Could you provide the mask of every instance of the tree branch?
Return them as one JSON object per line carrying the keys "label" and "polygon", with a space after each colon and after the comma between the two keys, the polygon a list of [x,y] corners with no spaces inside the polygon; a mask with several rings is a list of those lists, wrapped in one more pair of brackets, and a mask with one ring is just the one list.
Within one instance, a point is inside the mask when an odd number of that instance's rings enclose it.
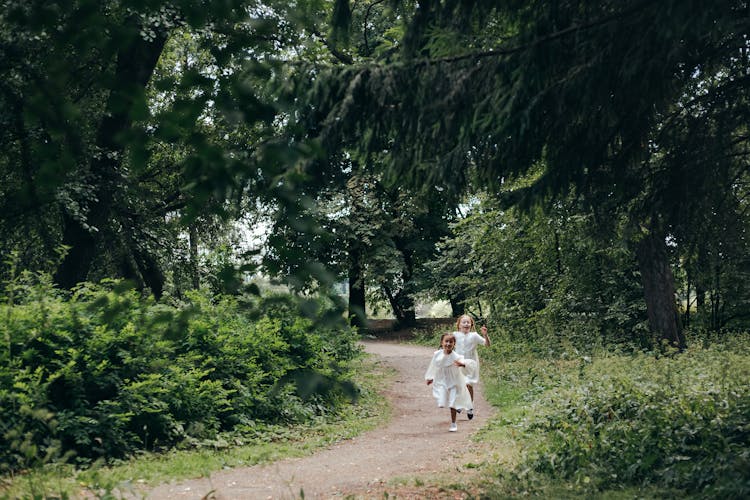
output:
{"label": "tree branch", "polygon": [[375,6],[385,1],[386,0],[376,0],[367,7],[364,19],[363,26],[363,33],[365,49],[365,52],[368,56],[370,53],[368,38],[368,22],[371,11]]}
{"label": "tree branch", "polygon": [[311,33],[320,39],[320,40],[326,47],[333,56],[341,62],[347,65],[353,64],[353,58],[349,55],[339,50],[325,37],[316,29],[312,28]]}
{"label": "tree branch", "polygon": [[486,51],[470,53],[434,59],[422,59],[415,62],[415,65],[419,65],[439,63],[451,63],[471,59],[478,59],[510,55],[531,49],[548,42],[573,34],[608,24],[612,22],[629,16],[641,10],[649,5],[659,3],[655,0],[645,0],[626,10],[586,23],[575,25],[569,27],[538,38],[528,43],[505,49],[491,49]]}

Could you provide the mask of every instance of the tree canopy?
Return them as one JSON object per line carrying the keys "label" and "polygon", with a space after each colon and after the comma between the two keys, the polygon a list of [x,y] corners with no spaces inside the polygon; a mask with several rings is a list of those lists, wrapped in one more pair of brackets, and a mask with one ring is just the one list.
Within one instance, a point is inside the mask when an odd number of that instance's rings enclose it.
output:
{"label": "tree canopy", "polygon": [[[571,200],[580,217],[590,218],[612,244],[624,244],[637,266],[652,329],[670,342],[683,346],[682,322],[674,296],[684,286],[687,303],[712,303],[715,327],[747,314],[745,306],[730,304],[725,273],[747,273],[746,251],[748,14],[745,3],[726,0],[706,6],[695,2],[457,2],[453,1],[327,2],[79,2],[7,2],[2,15],[2,205],[3,252],[15,255],[21,267],[50,270],[64,289],[89,278],[126,277],[157,297],[172,289],[199,285],[199,254],[231,226],[227,221],[261,211],[277,224],[265,268],[285,276],[298,271],[302,283],[330,277],[379,286],[406,315],[416,293],[429,285],[422,277],[441,237],[452,237],[449,225],[465,197],[479,191],[500,208],[541,206],[553,214],[559,200]],[[463,303],[467,291],[448,286],[453,304]],[[354,193],[370,205],[356,220]],[[311,255],[329,267],[302,264]],[[472,267],[455,266],[454,278]]]}
{"label": "tree canopy", "polygon": [[[708,6],[694,2],[631,2],[421,2],[407,22],[400,56],[373,63],[312,73],[299,80],[293,90],[316,104],[316,123],[323,123],[319,136],[328,149],[352,141],[365,156],[387,152],[389,178],[407,181],[416,186],[441,186],[448,189],[465,186],[471,175],[509,204],[545,203],[572,190],[589,206],[622,212],[627,218],[626,236],[638,256],[652,328],[677,345],[685,344],[674,301],[675,290],[664,241],[670,236],[681,237],[679,229],[690,216],[702,217],[690,208],[708,192],[727,192],[731,183],[746,175],[747,47],[748,7],[742,2],[718,2]],[[534,179],[515,191],[501,189],[506,182],[532,174]],[[690,127],[690,123],[714,122],[721,128],[718,156],[715,129]]]}

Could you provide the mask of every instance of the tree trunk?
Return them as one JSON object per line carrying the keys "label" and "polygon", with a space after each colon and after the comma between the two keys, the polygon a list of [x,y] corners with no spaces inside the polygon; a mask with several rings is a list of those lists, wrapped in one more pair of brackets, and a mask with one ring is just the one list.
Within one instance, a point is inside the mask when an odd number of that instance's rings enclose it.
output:
{"label": "tree trunk", "polygon": [[717,259],[715,266],[714,264],[713,273],[713,283],[711,297],[711,321],[712,329],[717,332],[721,329],[721,318],[720,314],[721,308],[720,306],[721,302],[721,267],[720,260]]}
{"label": "tree trunk", "polygon": [[393,300],[389,294],[389,299],[400,327],[410,327],[416,325],[416,316],[414,300],[409,290],[414,270],[414,266],[412,257],[413,253],[408,247],[407,242],[401,238],[395,238],[394,241],[396,247],[402,254],[404,264],[401,273],[403,285],[393,297]]}
{"label": "tree trunk", "polygon": [[79,283],[87,280],[90,266],[95,254],[96,242],[92,233],[82,225],[81,221],[75,220],[67,214],[63,214],[63,227],[62,242],[67,247],[65,255],[54,276],[54,280],[61,288],[70,289]]}
{"label": "tree trunk", "polygon": [[416,314],[414,308],[414,303],[410,296],[401,290],[395,294],[388,286],[382,285],[382,288],[392,308],[398,327],[412,327],[416,322]]}
{"label": "tree trunk", "polygon": [[636,251],[642,281],[650,328],[656,334],[671,345],[681,349],[685,348],[685,340],[679,315],[676,305],[674,278],[669,260],[664,236],[658,233],[650,232],[638,243]]}
{"label": "tree trunk", "polygon": [[189,260],[191,283],[193,289],[197,291],[200,287],[200,279],[198,261],[198,237],[197,230],[195,227],[195,222],[189,226]]}
{"label": "tree trunk", "polygon": [[458,317],[464,314],[465,310],[465,297],[463,293],[461,293],[454,296],[450,297],[449,301],[451,306],[452,316],[454,317]]}
{"label": "tree trunk", "polygon": [[365,289],[361,258],[361,251],[355,248],[350,250],[349,256],[350,260],[348,274],[349,293],[348,306],[348,314],[350,325],[361,329],[366,327],[367,321],[365,310]]}
{"label": "tree trunk", "polygon": [[416,323],[416,313],[413,306],[405,310],[399,322],[399,325],[405,327],[413,327]]}
{"label": "tree trunk", "polygon": [[686,276],[686,300],[685,319],[684,324],[686,328],[689,328],[690,324],[691,295],[691,275],[688,269]]}
{"label": "tree trunk", "polygon": [[385,285],[380,285],[389,302],[391,306],[392,311],[398,323],[399,319],[400,321],[400,316],[402,316],[402,312],[399,304],[390,288]]}
{"label": "tree trunk", "polygon": [[152,293],[157,300],[161,298],[164,290],[165,278],[164,274],[156,258],[151,253],[135,247],[133,251],[135,261],[141,277],[144,283]]}
{"label": "tree trunk", "polygon": [[[88,208],[87,219],[83,221],[65,214],[63,218],[63,244],[70,248],[55,274],[55,282],[63,288],[70,288],[79,282],[87,280],[92,265],[97,254],[101,249],[100,240],[109,237],[107,229],[116,216],[114,199],[123,185],[120,169],[126,146],[119,139],[132,126],[131,109],[137,98],[144,90],[150,79],[166,41],[166,34],[160,34],[150,41],[143,40],[138,34],[140,26],[136,25],[132,41],[118,55],[113,80],[118,87],[111,91],[97,134],[96,146],[100,153],[91,161],[91,169],[95,182],[93,201]],[[139,259],[146,264],[146,272],[152,275],[143,279],[157,288],[151,288],[155,295],[161,295],[159,280],[151,267],[156,261],[150,256],[139,255]]]}

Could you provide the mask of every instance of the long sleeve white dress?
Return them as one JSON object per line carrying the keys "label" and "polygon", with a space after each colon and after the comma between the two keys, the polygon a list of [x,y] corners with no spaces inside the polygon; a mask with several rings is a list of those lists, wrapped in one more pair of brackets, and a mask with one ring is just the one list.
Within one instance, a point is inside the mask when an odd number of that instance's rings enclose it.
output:
{"label": "long sleeve white dress", "polygon": [[473,360],[468,360],[454,351],[447,355],[440,349],[434,353],[431,362],[425,374],[425,380],[433,380],[432,387],[433,395],[436,399],[439,408],[448,407],[457,409],[468,409],[472,407],[471,397],[466,386],[466,381],[461,368],[455,365],[456,360],[466,363],[467,367],[474,364]]}
{"label": "long sleeve white dress", "polygon": [[454,351],[468,360],[473,361],[472,366],[467,365],[463,370],[464,375],[467,383],[473,386],[479,382],[479,360],[477,350],[477,345],[487,345],[484,337],[475,331],[466,333],[459,331],[453,333],[456,340]]}

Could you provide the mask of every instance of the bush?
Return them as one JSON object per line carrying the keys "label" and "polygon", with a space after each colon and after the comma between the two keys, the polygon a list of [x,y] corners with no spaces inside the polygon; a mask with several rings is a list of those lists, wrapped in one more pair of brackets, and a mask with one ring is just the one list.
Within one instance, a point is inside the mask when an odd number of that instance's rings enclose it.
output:
{"label": "bush", "polygon": [[544,436],[539,447],[530,454],[529,463],[537,470],[556,476],[592,484],[601,488],[611,488],[617,485],[653,485],[666,488],[678,488],[691,493],[707,492],[724,497],[743,497],[750,494],[750,419],[750,360],[746,353],[730,352],[717,348],[698,349],[672,357],[658,357],[651,355],[605,356],[592,363],[582,362],[579,383],[558,386],[540,399],[534,411],[537,415],[530,423],[528,429]]}
{"label": "bush", "polygon": [[[288,295],[264,298],[208,297],[194,292],[185,303],[174,305],[159,304],[116,282],[81,285],[69,298],[62,295],[43,277],[25,274],[13,283],[13,293],[0,308],[0,331],[5,342],[0,351],[0,471],[14,471],[74,452],[78,463],[121,457],[139,450],[172,446],[188,439],[193,443],[256,421],[279,422],[309,418],[324,411],[333,411],[344,402],[336,388],[345,386],[347,361],[357,354],[354,334],[341,322],[323,321],[342,313],[325,300],[297,299]],[[301,370],[309,370],[335,382],[328,391],[320,391],[309,401],[282,386]]]}

